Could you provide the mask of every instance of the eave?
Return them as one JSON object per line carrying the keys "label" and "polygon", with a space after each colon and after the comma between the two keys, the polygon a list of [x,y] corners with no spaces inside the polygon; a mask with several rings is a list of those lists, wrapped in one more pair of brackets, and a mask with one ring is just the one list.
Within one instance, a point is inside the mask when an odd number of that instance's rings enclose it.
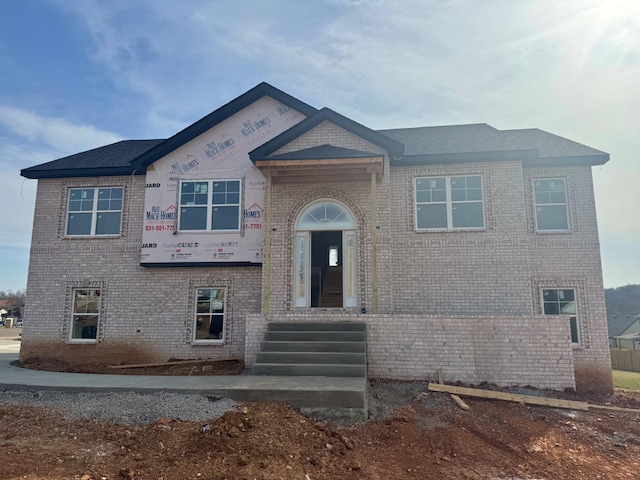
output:
{"label": "eave", "polygon": [[369,181],[374,173],[379,180],[383,172],[384,158],[380,156],[371,156],[373,157],[354,158],[297,159],[279,160],[271,160],[267,159],[254,161],[256,166],[265,176],[270,175],[273,183],[302,183],[339,182],[352,182]]}

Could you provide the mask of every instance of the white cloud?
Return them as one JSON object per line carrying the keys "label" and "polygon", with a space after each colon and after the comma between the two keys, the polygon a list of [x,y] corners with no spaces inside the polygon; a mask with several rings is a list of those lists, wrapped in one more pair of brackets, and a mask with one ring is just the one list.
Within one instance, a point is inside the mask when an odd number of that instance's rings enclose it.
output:
{"label": "white cloud", "polygon": [[[63,155],[68,155],[118,141],[120,136],[112,132],[101,131],[89,125],[74,124],[65,119],[41,116],[18,108],[0,105],[0,125],[17,137],[21,137],[25,144],[33,146],[37,145],[45,148],[46,155],[50,155],[49,161]],[[13,151],[14,155],[21,156],[20,151],[29,148],[22,145],[15,144],[4,146]],[[34,164],[32,159],[28,158],[28,164]]]}
{"label": "white cloud", "polygon": [[30,244],[31,231],[37,182],[20,177],[20,169],[50,161],[68,155],[118,141],[120,136],[112,132],[105,132],[88,125],[76,124],[64,119],[41,116],[18,108],[0,105],[0,176],[2,183],[0,187],[4,208],[0,209],[0,222],[5,228],[0,229],[0,247],[25,248]]}

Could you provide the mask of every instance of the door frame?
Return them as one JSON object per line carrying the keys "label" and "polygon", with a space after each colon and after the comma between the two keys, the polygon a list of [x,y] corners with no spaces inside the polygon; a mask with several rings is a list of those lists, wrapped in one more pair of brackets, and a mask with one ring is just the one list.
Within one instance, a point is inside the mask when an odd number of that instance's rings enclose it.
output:
{"label": "door frame", "polygon": [[[355,217],[348,207],[335,199],[321,199],[310,203],[304,207],[295,222],[294,241],[294,254],[293,303],[295,307],[314,308],[319,307],[311,307],[311,232],[334,231],[342,231],[342,295],[343,301],[342,308],[358,307],[358,265],[356,224]],[[347,224],[342,226],[346,228],[332,228],[332,221],[319,221],[317,226],[307,225],[300,228],[300,222],[304,215],[318,205],[323,203],[338,206],[349,216]]]}

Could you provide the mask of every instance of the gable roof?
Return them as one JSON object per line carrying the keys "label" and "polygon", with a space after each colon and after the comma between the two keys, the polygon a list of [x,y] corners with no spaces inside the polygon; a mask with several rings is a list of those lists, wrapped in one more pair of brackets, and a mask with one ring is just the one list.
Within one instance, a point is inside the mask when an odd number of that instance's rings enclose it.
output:
{"label": "gable roof", "polygon": [[[250,157],[253,162],[267,158],[280,148],[324,121],[328,121],[388,151],[392,166],[510,160],[522,160],[525,166],[543,166],[600,165],[609,161],[609,154],[538,129],[500,130],[483,123],[477,124],[391,129],[375,131],[327,108],[319,110],[268,84],[263,82],[167,139],[143,140],[126,140],[21,170],[21,175],[29,179],[144,174],[148,166],[264,96],[268,96],[307,116],[307,118],[251,152]],[[320,149],[304,155],[320,155]]]}
{"label": "gable roof", "polygon": [[162,143],[164,139],[154,140],[126,140],[65,157],[21,170],[21,175],[29,179],[71,177],[127,175],[132,173],[131,162],[137,157]]}
{"label": "gable roof", "polygon": [[255,87],[171,137],[161,144],[138,157],[133,163],[133,167],[144,168],[201,134],[263,97],[268,96],[290,107],[307,116],[317,113],[317,109],[266,83],[262,82]]}
{"label": "gable roof", "polygon": [[317,109],[266,83],[263,82],[169,138],[161,140],[132,140],[120,142],[66,157],[22,170],[21,175],[27,178],[51,178],[140,174],[144,174],[149,165],[263,97],[268,96],[307,116],[316,113]]}
{"label": "gable roof", "polygon": [[623,334],[626,330],[636,322],[640,320],[640,315],[635,315],[627,313],[611,313],[607,314],[608,336],[611,337],[616,337]]}
{"label": "gable roof", "polygon": [[379,132],[405,144],[405,157],[394,165],[407,165],[425,163],[445,163],[518,159],[522,159],[526,166],[583,165],[600,165],[609,161],[609,155],[601,151],[539,129],[499,130],[487,124],[458,125],[381,130]]}
{"label": "gable roof", "polygon": [[325,107],[320,110],[316,114],[312,115],[249,153],[250,158],[254,163],[258,160],[271,159],[270,155],[277,150],[310,130],[326,120],[388,151],[391,156],[402,155],[405,146],[400,142],[388,136],[382,134],[350,119],[332,110]]}

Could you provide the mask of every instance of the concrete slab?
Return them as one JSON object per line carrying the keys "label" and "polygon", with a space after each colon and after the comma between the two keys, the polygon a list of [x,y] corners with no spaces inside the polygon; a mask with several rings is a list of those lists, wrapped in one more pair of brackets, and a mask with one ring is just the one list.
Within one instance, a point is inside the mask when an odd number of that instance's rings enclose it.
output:
{"label": "concrete slab", "polygon": [[10,364],[18,358],[17,352],[3,350],[0,354],[0,388],[5,389],[110,392],[123,391],[146,393],[165,391],[227,397],[242,401],[283,401],[297,407],[366,408],[367,383],[365,378],[351,377],[326,377],[236,376],[157,376],[82,374],[40,371],[20,368]]}

